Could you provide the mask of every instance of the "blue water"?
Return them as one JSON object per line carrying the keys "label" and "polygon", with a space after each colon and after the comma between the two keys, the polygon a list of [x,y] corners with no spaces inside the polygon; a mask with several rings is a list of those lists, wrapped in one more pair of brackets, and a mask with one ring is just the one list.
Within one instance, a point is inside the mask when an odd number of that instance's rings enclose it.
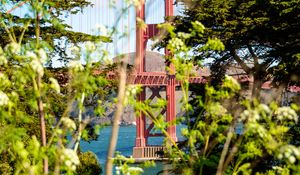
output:
{"label": "blue water", "polygon": [[[112,127],[111,126],[107,126],[101,130],[100,134],[97,140],[98,141],[91,141],[90,143],[82,141],[81,144],[81,149],[83,152],[90,151],[94,152],[97,156],[102,168],[104,168],[107,154],[108,147],[110,139],[111,131]],[[132,155],[132,151],[135,143],[136,130],[135,126],[121,126],[119,130],[119,132],[117,146],[116,150],[120,152],[123,156],[128,156]],[[163,166],[162,163],[158,163],[157,162],[156,167],[145,169],[143,174],[146,175],[151,175],[155,174],[162,169]],[[158,137],[156,138],[152,138],[149,140],[149,144],[156,145],[158,145],[162,143],[163,139],[162,137]],[[177,127],[177,131],[178,139],[181,141],[182,137],[180,134],[180,130],[185,126],[179,126],[181,127]]]}

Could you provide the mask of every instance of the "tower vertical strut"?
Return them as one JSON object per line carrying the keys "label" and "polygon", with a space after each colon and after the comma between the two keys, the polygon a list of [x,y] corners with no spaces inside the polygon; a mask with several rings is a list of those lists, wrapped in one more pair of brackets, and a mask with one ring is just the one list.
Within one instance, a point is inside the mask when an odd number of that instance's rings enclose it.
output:
{"label": "tower vertical strut", "polygon": [[[168,61],[167,65],[170,69],[170,71],[168,75],[168,82],[166,90],[167,107],[167,111],[166,118],[167,122],[172,121],[176,119],[176,115],[175,90],[176,86],[175,77],[175,68],[173,64]],[[174,14],[174,11],[173,0],[165,0],[165,15],[166,17],[175,15]],[[177,141],[176,130],[176,125],[172,125],[166,130],[173,141]],[[172,56],[169,54],[171,54],[166,48],[165,51],[165,55],[168,56]]]}
{"label": "tower vertical strut", "polygon": [[[148,24],[146,29],[142,28],[140,24],[140,20],[145,21],[145,3],[146,2],[142,1],[140,6],[136,8],[136,47],[135,70],[135,75],[150,75],[156,72],[146,72],[145,67],[145,58],[147,39],[153,36],[158,33],[158,31],[155,24]],[[167,104],[166,109],[161,110],[160,115],[166,113],[166,122],[172,121],[176,119],[175,90],[176,86],[175,73],[175,68],[169,60],[166,65],[171,69],[167,74],[167,80],[166,84],[156,85],[158,84],[142,84],[143,88],[142,92],[137,96],[137,101],[142,101],[146,100],[146,86],[151,87],[152,94],[149,99],[151,100],[155,97],[160,97],[159,92],[163,85],[166,90],[166,96]],[[154,134],[150,133],[151,129],[155,126],[152,122],[147,128],[146,118],[144,114],[140,111],[139,116],[136,116],[136,141],[135,146],[133,149],[133,157],[138,159],[139,158],[154,158],[158,157],[157,152],[162,151],[163,147],[161,146],[152,146],[148,145],[148,138],[151,137],[164,136],[161,134]],[[173,16],[174,13],[173,0],[165,0],[165,16]],[[168,135],[170,136],[173,141],[177,141],[176,130],[176,126],[172,125],[167,128]],[[165,48],[165,55],[168,57],[172,56],[170,52]]]}
{"label": "tower vertical strut", "polygon": [[[139,26],[139,21],[137,20],[141,19],[144,20],[145,18],[145,6],[144,2],[140,2],[142,3],[140,7],[136,9],[136,19],[137,17],[136,26],[136,53],[135,66],[135,70],[137,74],[144,72],[145,72],[145,57],[146,43],[146,39],[144,36],[144,29],[140,27]],[[146,122],[146,118],[144,113],[140,112],[138,117],[137,115],[136,118],[136,134],[137,132],[136,138],[136,142],[135,146],[139,148],[141,147],[141,148],[146,146],[145,132]],[[146,97],[145,87],[142,87],[143,89],[141,93],[137,96],[137,100],[140,101],[144,101]]]}

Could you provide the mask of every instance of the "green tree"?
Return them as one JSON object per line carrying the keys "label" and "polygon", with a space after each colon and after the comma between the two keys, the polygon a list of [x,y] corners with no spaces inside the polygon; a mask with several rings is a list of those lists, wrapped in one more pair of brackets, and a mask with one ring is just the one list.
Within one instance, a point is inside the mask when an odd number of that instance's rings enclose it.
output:
{"label": "green tree", "polygon": [[[13,0],[2,0],[0,3],[0,16],[2,20],[2,24],[0,26],[0,46],[3,48],[9,43],[18,38],[24,43],[26,43],[36,36],[35,29],[37,26],[40,30],[39,37],[41,41],[41,44],[47,46],[47,51],[50,58],[47,63],[50,67],[52,64],[52,58],[57,58],[63,63],[67,63],[74,55],[67,54],[68,47],[73,46],[78,46],[79,43],[83,43],[87,41],[94,41],[92,42],[102,41],[109,42],[110,40],[107,36],[91,35],[85,33],[72,31],[72,27],[66,23],[66,16],[82,13],[83,9],[93,5],[90,1],[84,0],[69,0],[71,1],[47,0],[42,1],[28,0],[21,1]],[[40,5],[39,15],[39,24],[35,24],[36,16],[34,8],[39,1]],[[24,14],[22,16],[14,15],[20,6],[23,6],[27,11],[23,9]],[[25,32],[23,26],[27,26]],[[11,32],[11,36],[6,33]]]}
{"label": "green tree", "polygon": [[[196,59],[200,60],[213,59],[213,71],[223,72],[221,68],[225,69],[233,64],[242,68],[246,75],[253,78],[253,85],[249,86],[252,97],[259,98],[262,84],[269,80],[273,80],[273,85],[277,86],[281,85],[281,91],[288,86],[299,82],[298,69],[299,71],[299,57],[298,55],[300,47],[300,43],[299,28],[300,30],[299,19],[300,1],[296,0],[292,1],[280,0],[268,0],[264,1],[250,0],[245,1],[235,0],[197,0],[193,1],[185,0],[181,0],[185,5],[182,16],[176,16],[173,21],[176,27],[175,32],[184,32],[189,33],[193,21],[200,21],[205,27],[205,33],[200,36],[194,36],[186,40],[186,44],[193,47],[192,51],[196,55]],[[204,52],[201,46],[212,38],[218,38],[225,44],[225,50],[221,51],[216,51]]]}
{"label": "green tree", "polygon": [[[186,139],[177,145],[173,143],[167,139],[166,144],[167,148],[165,152],[170,159],[174,167],[171,171],[177,174],[270,174],[295,174],[299,173],[299,165],[300,151],[298,142],[294,142],[295,134],[300,133],[294,129],[298,127],[297,123],[299,119],[297,112],[300,109],[294,104],[288,107],[280,107],[275,103],[271,103],[270,105],[260,104],[258,100],[252,99],[245,99],[241,94],[241,86],[235,79],[229,76],[225,76],[217,86],[204,85],[204,95],[201,96],[193,95],[193,104],[189,100],[189,82],[188,78],[192,75],[193,66],[190,60],[194,57],[188,52],[194,47],[186,44],[193,38],[200,38],[205,35],[205,27],[199,21],[193,21],[189,30],[185,33],[181,32],[176,33],[176,28],[169,23],[163,25],[165,30],[169,32],[170,40],[167,41],[167,48],[174,54],[169,58],[176,68],[176,78],[180,80],[183,91],[183,109],[186,113],[183,120],[187,123],[188,127],[182,130],[182,134]],[[204,53],[216,52],[217,51],[221,52],[226,49],[219,39],[210,39],[198,47]],[[164,131],[166,127],[169,123],[160,122],[156,127]]]}
{"label": "green tree", "polygon": [[[42,38],[47,35],[44,33],[48,26],[55,28],[62,26],[61,30],[53,31],[53,35],[57,32],[65,35],[63,25],[59,19],[59,12],[55,13],[49,9],[51,5],[57,5],[57,11],[61,8],[67,10],[71,10],[76,8],[73,3],[65,2],[71,7],[61,6],[61,7],[51,1],[26,1],[30,16],[20,22],[15,21],[16,17],[6,16],[0,19],[2,35],[0,36],[9,40],[1,40],[4,46],[0,46],[0,137],[1,173],[12,174],[41,174],[46,173],[61,174],[59,173],[71,174],[80,163],[77,155],[80,139],[86,137],[87,133],[84,129],[86,124],[81,115],[85,109],[84,104],[89,97],[97,94],[100,99],[105,97],[106,93],[104,89],[108,86],[108,82],[103,74],[95,75],[95,67],[92,63],[96,60],[91,56],[98,48],[104,37],[85,35],[84,39],[76,42],[86,41],[84,47],[80,49],[75,46],[72,53],[72,59],[67,69],[61,69],[63,76],[62,81],[65,83],[59,83],[61,77],[57,76],[58,72],[54,72],[53,69],[47,69],[43,66],[52,58],[50,53],[57,53],[54,47],[53,40],[62,38],[54,37],[49,40]],[[71,118],[70,114],[75,106],[79,110],[78,114],[75,118]],[[14,5],[18,1],[1,1],[1,8],[6,6],[8,2]],[[104,110],[99,101],[96,110],[101,115]],[[84,1],[75,1],[80,8],[89,4]],[[82,58],[83,54],[86,64],[83,66],[80,61]],[[66,135],[72,135],[72,140],[68,146],[69,141]],[[101,62],[96,65],[103,65]]]}

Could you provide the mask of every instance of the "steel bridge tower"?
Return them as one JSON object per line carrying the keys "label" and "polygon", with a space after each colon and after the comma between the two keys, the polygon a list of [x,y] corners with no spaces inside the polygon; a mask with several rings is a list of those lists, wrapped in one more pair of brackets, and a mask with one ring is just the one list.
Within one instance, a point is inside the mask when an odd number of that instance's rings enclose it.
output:
{"label": "steel bridge tower", "polygon": [[[167,104],[166,109],[161,110],[161,114],[166,114],[166,122],[172,121],[176,119],[175,92],[176,81],[175,80],[175,70],[174,66],[170,62],[165,65],[170,67],[170,71],[167,73],[159,75],[155,72],[146,72],[145,65],[145,57],[147,41],[150,38],[156,35],[158,31],[155,24],[147,24],[147,29],[144,29],[139,26],[137,21],[136,23],[136,50],[135,71],[136,71],[134,84],[138,84],[142,85],[143,91],[137,96],[137,100],[142,101],[146,101],[146,87],[152,90],[152,94],[148,100],[152,100],[156,97],[160,97],[159,92],[161,88],[166,88],[166,98]],[[152,146],[148,145],[148,139],[151,137],[162,137],[164,134],[154,134],[150,133],[155,124],[151,123],[148,127],[146,123],[146,118],[145,114],[141,113],[136,118],[136,137],[135,146],[133,149],[133,158],[153,158],[157,157],[156,152],[162,150],[162,146]],[[165,0],[165,16],[174,16],[174,11],[173,0]],[[143,0],[140,7],[136,8],[136,19],[140,18],[145,21],[145,3]],[[176,131],[176,127],[177,126],[173,125],[166,129],[169,135],[173,141],[177,141]],[[153,79],[162,79],[164,80],[159,83]],[[170,54],[165,48],[165,55],[170,55]]]}

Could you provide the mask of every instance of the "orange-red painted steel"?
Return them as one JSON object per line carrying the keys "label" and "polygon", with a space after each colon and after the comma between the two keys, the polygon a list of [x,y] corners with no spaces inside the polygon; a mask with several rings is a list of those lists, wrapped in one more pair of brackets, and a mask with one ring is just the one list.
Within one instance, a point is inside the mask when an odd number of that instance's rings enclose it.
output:
{"label": "orange-red painted steel", "polygon": [[[175,74],[175,67],[169,62],[167,66],[171,69],[170,70],[168,74],[168,81],[166,90],[167,108],[166,117],[166,121],[169,122],[176,120],[176,106],[175,99],[176,101],[175,94],[176,83]],[[175,15],[174,14],[174,11],[173,0],[165,0],[165,15],[166,17]],[[167,128],[167,131],[172,140],[176,142],[177,141],[176,130],[176,125],[172,125]],[[171,54],[166,48],[165,51],[165,55],[167,56],[171,56],[172,52]]]}
{"label": "orange-red painted steel", "polygon": [[[160,97],[159,91],[162,86],[166,87],[166,96],[167,104],[166,109],[162,110],[161,113],[162,114],[166,113],[166,121],[168,122],[176,120],[175,91],[176,85],[179,85],[180,82],[176,81],[175,76],[175,68],[170,62],[165,65],[170,67],[170,71],[168,73],[158,72],[145,72],[145,56],[147,39],[152,37],[158,34],[158,30],[155,24],[147,24],[147,29],[141,28],[140,19],[145,21],[145,4],[142,0],[142,3],[140,7],[136,8],[137,29],[136,30],[136,48],[135,69],[135,73],[131,77],[129,81],[134,84],[138,84],[143,85],[143,92],[137,96],[138,101],[142,101],[146,99],[146,94],[145,87],[151,87],[152,93],[151,97],[149,99],[151,100],[155,97]],[[146,147],[149,136],[150,137],[164,136],[158,133],[152,134],[151,131],[154,125],[150,124],[148,128],[146,128],[146,118],[144,114],[140,113],[136,120],[137,127],[136,128],[136,147]],[[165,16],[173,16],[174,13],[173,0],[165,0]],[[167,128],[167,131],[170,136],[172,140],[177,141],[176,130],[176,126],[174,125]],[[200,77],[196,77],[190,80],[200,82],[204,81]],[[166,56],[171,56],[170,52],[166,50],[165,52]],[[152,88],[154,87],[160,87],[158,88]]]}
{"label": "orange-red painted steel", "polygon": [[[135,72],[136,74],[140,74],[144,72],[145,70],[145,60],[146,40],[145,34],[146,32],[144,28],[143,30],[141,23],[145,18],[145,6],[144,1],[141,1],[141,6],[136,8],[136,49],[135,68]],[[146,118],[144,113],[140,111],[138,116],[136,116],[136,141],[135,146],[138,147],[145,147],[146,145],[147,138],[145,137],[146,123]],[[143,91],[137,96],[137,100],[140,101],[144,101],[146,97],[145,87],[143,87]]]}

